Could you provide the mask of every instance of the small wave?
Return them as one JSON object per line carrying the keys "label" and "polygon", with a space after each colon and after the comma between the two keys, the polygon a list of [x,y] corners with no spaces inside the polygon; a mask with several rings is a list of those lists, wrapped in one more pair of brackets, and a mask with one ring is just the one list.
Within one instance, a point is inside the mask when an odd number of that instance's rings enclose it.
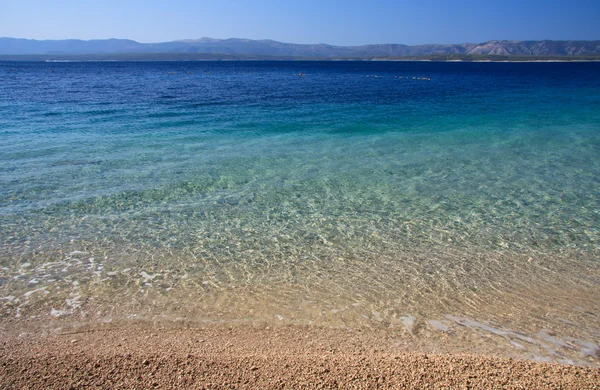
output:
{"label": "small wave", "polygon": [[180,117],[189,115],[189,113],[181,112],[161,112],[159,113],[152,113],[147,115],[148,118],[178,118]]}
{"label": "small wave", "polygon": [[100,160],[89,160],[79,159],[75,159],[73,160],[62,160],[54,162],[49,165],[54,166],[67,166],[86,165],[97,165],[102,163],[102,161]]}
{"label": "small wave", "polygon": [[83,114],[90,115],[108,115],[115,114],[119,113],[119,111],[115,109],[106,109],[104,110],[101,109],[97,110],[92,110],[84,112]]}

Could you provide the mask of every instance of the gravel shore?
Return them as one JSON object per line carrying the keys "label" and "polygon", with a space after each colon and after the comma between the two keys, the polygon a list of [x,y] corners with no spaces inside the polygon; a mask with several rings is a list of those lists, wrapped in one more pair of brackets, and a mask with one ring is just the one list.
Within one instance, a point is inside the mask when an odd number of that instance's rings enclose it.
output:
{"label": "gravel shore", "polygon": [[532,389],[600,389],[600,369],[462,354],[432,354],[403,352],[377,333],[335,329],[321,329],[306,327],[256,328],[250,327],[211,327],[200,329],[153,329],[132,328],[100,330],[49,335],[27,334],[2,336],[0,360],[0,382],[3,388],[67,389],[88,387],[119,388],[380,388],[480,389],[485,388]]}

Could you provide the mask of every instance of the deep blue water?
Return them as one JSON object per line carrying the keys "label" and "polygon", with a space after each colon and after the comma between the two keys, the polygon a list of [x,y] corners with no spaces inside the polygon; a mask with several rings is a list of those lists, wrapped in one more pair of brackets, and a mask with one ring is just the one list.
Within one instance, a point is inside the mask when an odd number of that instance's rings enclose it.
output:
{"label": "deep blue water", "polygon": [[[471,284],[509,285],[514,282],[514,268],[504,269],[499,259],[488,264],[484,253],[508,257],[561,254],[567,259],[584,258],[581,268],[564,272],[565,281],[597,276],[600,237],[600,63],[283,62],[98,62],[66,63],[0,62],[0,261],[3,268],[2,282],[7,294],[24,289],[12,275],[26,275],[41,283],[82,282],[94,294],[94,278],[131,269],[135,277],[111,282],[121,294],[136,276],[142,286],[172,293],[192,286],[222,288],[288,286],[288,295],[296,297],[295,284],[321,289],[323,294],[358,295],[373,303],[400,281],[412,277],[420,287],[436,292],[438,287],[458,294]],[[57,277],[43,264],[78,261]],[[389,273],[392,266],[398,278],[384,281],[379,292],[371,275]],[[410,253],[428,257],[415,268],[402,260]],[[547,281],[548,275],[529,270],[527,277]],[[162,275],[161,286],[139,273]],[[92,267],[77,257],[81,252],[94,258]],[[370,287],[361,288],[360,280],[371,280]],[[408,297],[407,307],[422,301]],[[337,287],[324,282],[330,276]],[[474,274],[473,269],[490,270]]]}

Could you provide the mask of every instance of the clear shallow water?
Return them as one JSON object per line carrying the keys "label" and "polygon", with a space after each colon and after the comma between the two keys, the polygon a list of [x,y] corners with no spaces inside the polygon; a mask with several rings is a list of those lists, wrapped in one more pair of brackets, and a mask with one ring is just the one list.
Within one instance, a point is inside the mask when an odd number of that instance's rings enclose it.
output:
{"label": "clear shallow water", "polygon": [[475,331],[482,345],[511,349],[530,357],[592,362],[600,336],[600,172],[600,65],[595,63],[393,63],[341,62],[0,63],[0,283],[4,320],[109,321],[138,318],[185,321],[268,322],[392,328],[416,338],[438,337],[471,340]]}

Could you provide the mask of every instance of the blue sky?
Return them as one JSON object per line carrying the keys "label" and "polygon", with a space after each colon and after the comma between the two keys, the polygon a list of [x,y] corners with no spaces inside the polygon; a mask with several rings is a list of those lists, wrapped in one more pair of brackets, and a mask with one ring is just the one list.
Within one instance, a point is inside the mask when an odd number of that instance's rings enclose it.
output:
{"label": "blue sky", "polygon": [[600,0],[543,1],[537,0],[430,0],[410,1],[396,0],[346,1],[308,0],[285,1],[265,0],[202,1],[184,0],[103,0],[0,0],[0,36],[41,39],[76,39],[128,38],[143,42],[157,42],[199,37],[267,39],[296,43],[327,43],[341,45],[356,45],[370,43],[398,43],[411,44],[480,42],[492,39],[536,40],[547,39],[574,39],[593,40],[600,39]]}

